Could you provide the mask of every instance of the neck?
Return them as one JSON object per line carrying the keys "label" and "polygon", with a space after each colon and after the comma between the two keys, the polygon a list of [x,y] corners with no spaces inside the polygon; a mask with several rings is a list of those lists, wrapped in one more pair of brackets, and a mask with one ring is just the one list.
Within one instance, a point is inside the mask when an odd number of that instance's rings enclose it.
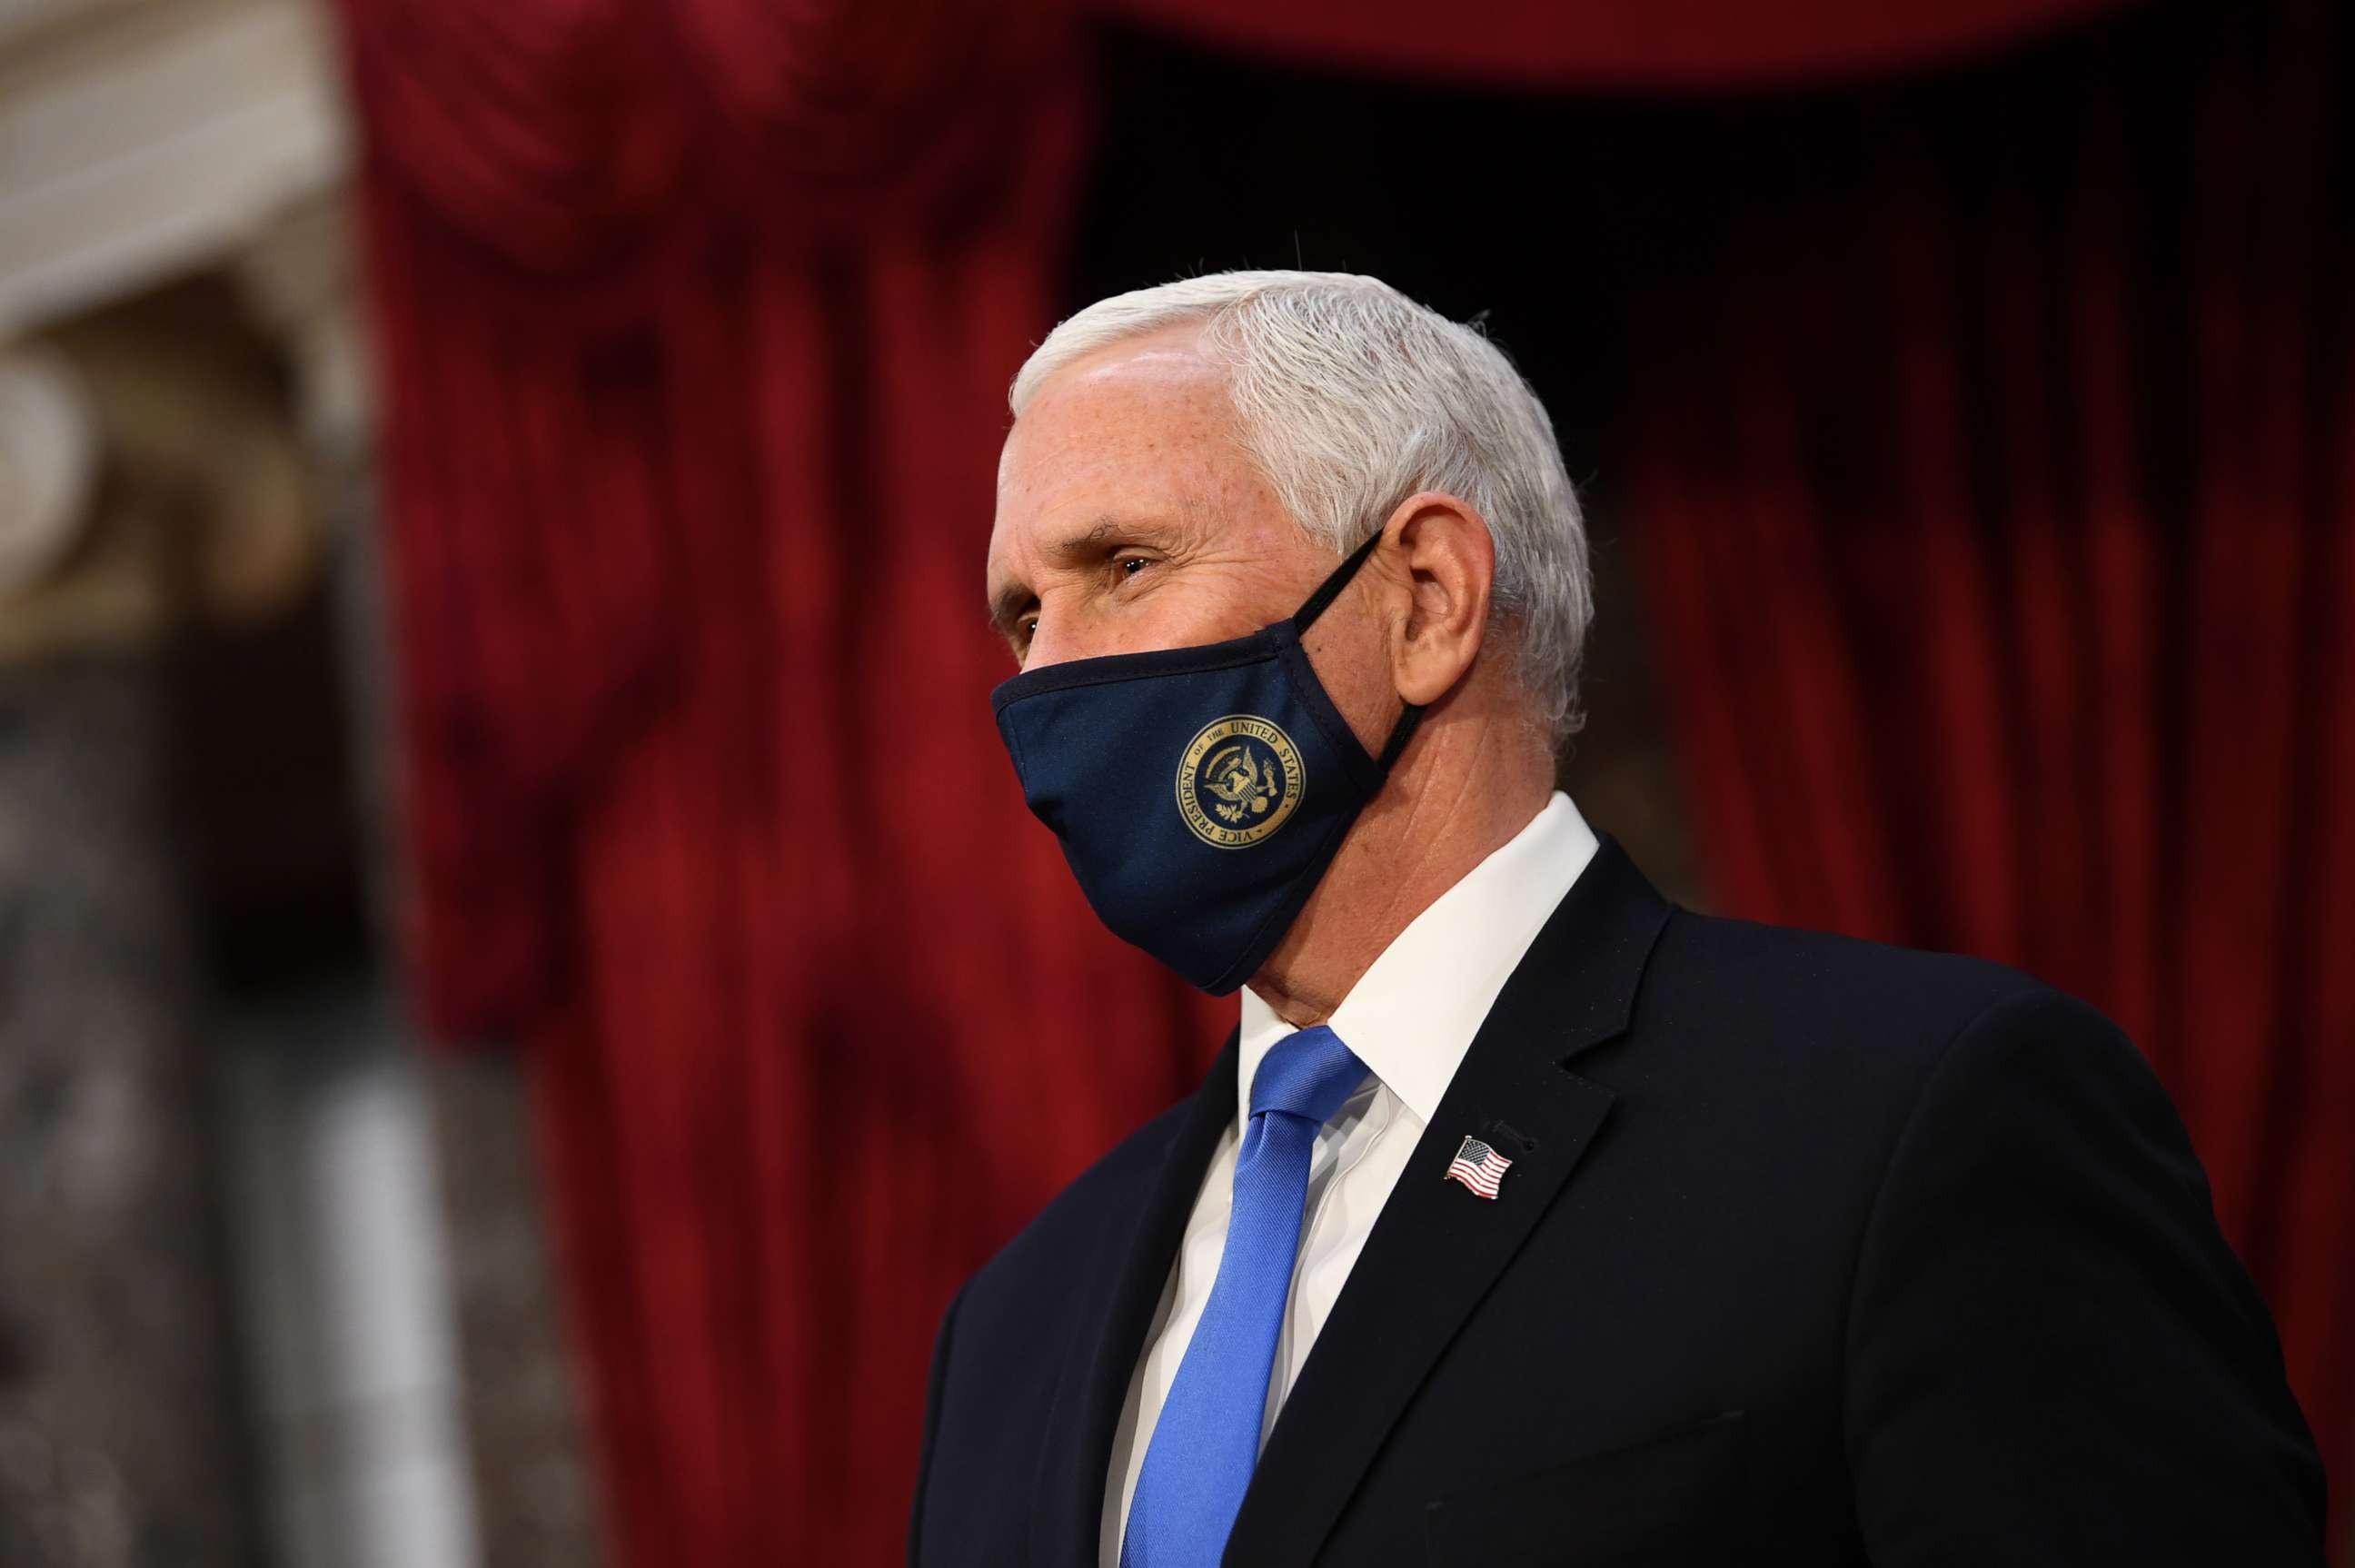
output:
{"label": "neck", "polygon": [[1550,796],[1554,771],[1550,753],[1516,723],[1427,721],[1381,793],[1356,822],[1331,866],[1284,940],[1249,985],[1276,1014],[1297,1029],[1324,1023],[1382,952],[1423,911],[1529,823]]}

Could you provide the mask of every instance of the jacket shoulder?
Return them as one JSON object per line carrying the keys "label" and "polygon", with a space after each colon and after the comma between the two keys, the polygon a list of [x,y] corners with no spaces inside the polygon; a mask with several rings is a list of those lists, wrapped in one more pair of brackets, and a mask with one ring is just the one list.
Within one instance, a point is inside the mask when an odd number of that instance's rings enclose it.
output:
{"label": "jacket shoulder", "polygon": [[1740,1103],[1792,1136],[1885,1152],[1904,1115],[1950,1047],[1980,1019],[2068,998],[2033,976],[2001,964],[1817,932],[1678,911],[1665,923],[1640,979],[1626,1035],[1581,1066],[1622,1093],[1660,1092],[1687,1104]]}
{"label": "jacket shoulder", "polygon": [[1742,1018],[1753,1027],[1823,1041],[1870,1041],[1873,1050],[1934,1053],[1965,1027],[2001,1004],[2034,996],[2061,1000],[2062,994],[2023,971],[1987,959],[1903,947],[1834,933],[1698,913],[1678,909],[1665,926],[1644,982],[1645,1002]]}

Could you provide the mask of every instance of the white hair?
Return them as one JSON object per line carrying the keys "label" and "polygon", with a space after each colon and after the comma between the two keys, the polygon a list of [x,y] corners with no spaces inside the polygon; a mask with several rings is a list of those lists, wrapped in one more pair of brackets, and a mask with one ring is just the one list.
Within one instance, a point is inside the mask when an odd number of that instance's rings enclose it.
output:
{"label": "white hair", "polygon": [[1497,560],[1492,598],[1497,625],[1510,628],[1515,667],[1548,737],[1557,744],[1581,727],[1578,675],[1593,599],[1582,513],[1545,408],[1503,352],[1475,328],[1452,322],[1372,277],[1343,273],[1269,271],[1217,272],[1106,298],[1062,322],[1036,349],[1013,380],[1008,400],[1018,420],[1044,381],[1063,367],[1113,344],[1171,325],[1200,321],[1209,350],[1225,369],[1241,445],[1308,537],[1344,555],[1379,529],[1399,505],[1420,491],[1444,492],[1468,504],[1489,528]]}

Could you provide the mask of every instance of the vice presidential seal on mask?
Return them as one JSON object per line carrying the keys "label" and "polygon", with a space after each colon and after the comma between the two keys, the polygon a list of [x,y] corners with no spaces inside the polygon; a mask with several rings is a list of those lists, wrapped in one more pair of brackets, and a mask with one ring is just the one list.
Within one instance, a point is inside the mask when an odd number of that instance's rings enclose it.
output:
{"label": "vice presidential seal on mask", "polygon": [[1290,819],[1305,786],[1304,768],[1291,737],[1271,720],[1256,715],[1235,714],[1216,720],[1197,734],[1179,760],[1175,785],[1181,816],[1202,841],[1220,848],[1243,848],[1258,843]]}
{"label": "vice presidential seal on mask", "polygon": [[993,692],[993,709],[1032,812],[1057,835],[1078,883],[1106,926],[1216,996],[1240,987],[1273,950],[1411,738],[1423,709],[1406,704],[1379,757],[1369,756],[1326,692],[1299,641],[1382,541],[1378,532],[1347,558],[1291,618],[1231,642],[1073,661],[1016,676]]}

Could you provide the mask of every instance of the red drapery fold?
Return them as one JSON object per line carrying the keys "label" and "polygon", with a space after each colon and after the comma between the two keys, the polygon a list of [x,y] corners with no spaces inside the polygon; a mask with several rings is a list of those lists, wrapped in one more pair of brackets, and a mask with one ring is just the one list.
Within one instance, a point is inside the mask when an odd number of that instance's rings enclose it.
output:
{"label": "red drapery fold", "polygon": [[2175,1094],[2210,1172],[2220,1218],[2275,1307],[2293,1381],[2335,1470],[2355,1428],[2355,351],[2346,306],[2354,268],[2343,109],[2330,21],[2315,6],[2196,27],[2124,73],[2113,59],[2062,84],[2055,112],[1954,123],[1894,108],[1876,122],[1878,154],[1777,211],[1737,200],[1719,240],[1738,245],[1741,272],[1661,360],[1638,425],[1629,498],[1704,853],[1724,908],[1753,916],[2011,961],[2107,1008],[2147,1051]]}
{"label": "red drapery fold", "polygon": [[1571,85],[1719,90],[1778,86],[1887,72],[1993,49],[2120,7],[2126,0],[1944,0],[1937,4],[1892,5],[1884,0],[1792,0],[1753,6],[1711,0],[1485,0],[1435,8],[1425,0],[1300,0],[1274,6],[1259,0],[1103,0],[1097,9],[1214,45],[1327,66],[1339,65],[1410,76],[1557,89]]}
{"label": "red drapery fold", "polygon": [[1050,320],[1085,85],[1061,18],[984,5],[469,5],[351,3],[352,73],[368,132],[367,253],[379,329],[411,889],[405,908],[427,1023],[443,1037],[515,1036],[529,1050],[566,1285],[618,1563],[881,1563],[898,1553],[931,1333],[953,1286],[1094,1154],[1188,1086],[1218,1042],[1212,1020],[1178,982],[1102,932],[1021,805],[990,724],[986,692],[1011,667],[985,624],[975,566],[986,542],[1007,379]]}

